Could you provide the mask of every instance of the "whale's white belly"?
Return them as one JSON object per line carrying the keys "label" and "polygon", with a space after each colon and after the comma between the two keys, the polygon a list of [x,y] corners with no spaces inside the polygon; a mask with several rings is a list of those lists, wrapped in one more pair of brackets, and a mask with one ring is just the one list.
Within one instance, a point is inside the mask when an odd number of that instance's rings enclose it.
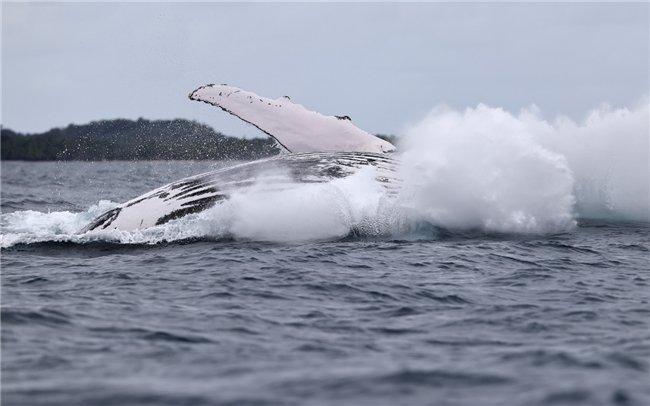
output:
{"label": "whale's white belly", "polygon": [[341,152],[339,153],[309,153],[281,155],[271,158],[238,165],[186,178],[161,187],[129,201],[99,216],[79,232],[85,232],[95,230],[110,230],[114,229],[128,231],[143,229],[162,224],[189,214],[200,212],[224,201],[234,192],[255,184],[270,188],[280,188],[297,183],[317,183],[350,176],[362,168],[370,166],[376,168],[376,179],[384,185],[390,194],[397,186],[395,171],[396,161],[389,155],[385,154],[354,152]]}

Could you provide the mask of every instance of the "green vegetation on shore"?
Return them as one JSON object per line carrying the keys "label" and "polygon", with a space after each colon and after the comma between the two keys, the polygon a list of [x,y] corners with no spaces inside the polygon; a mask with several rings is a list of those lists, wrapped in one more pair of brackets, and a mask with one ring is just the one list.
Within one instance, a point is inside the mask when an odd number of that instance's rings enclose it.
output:
{"label": "green vegetation on shore", "polygon": [[[33,161],[66,160],[99,161],[104,160],[222,160],[227,159],[250,160],[275,155],[280,151],[271,137],[249,139],[227,136],[204,124],[184,119],[164,120],[141,120],[116,119],[96,121],[81,125],[71,124],[64,128],[55,128],[43,133],[33,134],[19,133],[3,128],[0,135],[2,160],[29,160]],[[382,138],[394,143],[394,136],[378,135]]]}
{"label": "green vegetation on shore", "polygon": [[133,160],[252,159],[274,155],[278,153],[274,140],[269,137],[265,138],[245,139],[223,135],[206,125],[185,119],[165,120],[137,120],[116,119],[97,121],[81,125],[70,125],[64,128],[55,128],[43,133],[35,134],[21,134],[8,129],[1,129],[1,160],[81,160],[88,161],[111,160]]}

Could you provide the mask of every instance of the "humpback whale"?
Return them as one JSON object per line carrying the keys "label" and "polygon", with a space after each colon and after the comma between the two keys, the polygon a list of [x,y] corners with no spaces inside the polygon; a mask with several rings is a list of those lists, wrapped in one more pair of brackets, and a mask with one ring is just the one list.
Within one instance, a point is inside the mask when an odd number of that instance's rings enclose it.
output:
{"label": "humpback whale", "polygon": [[286,96],[276,99],[269,99],[233,86],[209,84],[198,88],[188,95],[191,100],[204,102],[217,107],[256,127],[274,139],[285,152],[276,156],[196,175],[165,185],[126,202],[100,215],[83,228],[80,233],[96,230],[119,230],[128,231],[139,230],[163,224],[190,214],[200,212],[223,202],[229,198],[231,194],[254,185],[261,185],[269,190],[278,190],[296,183],[321,183],[353,175],[366,166],[375,168],[375,179],[384,186],[388,194],[396,194],[396,160],[391,153],[396,149],[392,144],[355,126],[349,116],[327,116],[307,109]]}

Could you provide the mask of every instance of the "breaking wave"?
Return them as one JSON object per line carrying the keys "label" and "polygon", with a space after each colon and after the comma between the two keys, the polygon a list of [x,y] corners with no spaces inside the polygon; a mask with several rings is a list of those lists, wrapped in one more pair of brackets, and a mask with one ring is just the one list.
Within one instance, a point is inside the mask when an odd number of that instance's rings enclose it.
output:
{"label": "breaking wave", "polygon": [[451,230],[478,230],[482,232],[540,234],[572,231],[579,218],[650,221],[649,117],[650,105],[647,101],[634,108],[613,108],[605,106],[591,112],[582,124],[563,117],[547,122],[533,106],[516,114],[484,105],[459,111],[443,106],[436,107],[421,121],[407,128],[400,144],[402,189],[398,196],[387,196],[375,177],[374,169],[368,167],[353,176],[321,184],[293,184],[284,189],[275,191],[256,185],[234,194],[231,199],[209,210],[141,231],[97,231],[79,235],[75,233],[98,215],[118,204],[103,200],[82,213],[21,211],[2,215],[1,246],[5,248],[16,244],[55,241],[87,242],[102,241],[130,244],[149,244],[198,238],[230,238],[261,241],[304,241],[340,239],[353,233],[368,236],[412,236],[424,224]]}

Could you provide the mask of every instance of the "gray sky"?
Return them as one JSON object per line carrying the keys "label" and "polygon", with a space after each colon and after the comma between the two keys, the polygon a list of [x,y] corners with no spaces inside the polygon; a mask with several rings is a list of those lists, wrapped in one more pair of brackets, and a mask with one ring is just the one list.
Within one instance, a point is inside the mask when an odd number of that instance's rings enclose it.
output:
{"label": "gray sky", "polygon": [[649,93],[649,3],[622,4],[346,4],[136,4],[114,3],[34,4],[2,2],[2,125],[20,131],[43,131],[52,127],[106,118],[187,118],[205,122],[228,134],[251,136],[259,134],[254,128],[243,125],[219,110],[187,99],[187,94],[199,85],[212,82],[232,84],[271,98],[290,94],[292,100],[325,114],[350,115],[358,126],[372,132],[397,133],[441,102],[456,107],[473,106],[481,102],[514,110],[535,103],[549,118],[560,112],[577,119],[604,101],[616,105],[632,105]]}

